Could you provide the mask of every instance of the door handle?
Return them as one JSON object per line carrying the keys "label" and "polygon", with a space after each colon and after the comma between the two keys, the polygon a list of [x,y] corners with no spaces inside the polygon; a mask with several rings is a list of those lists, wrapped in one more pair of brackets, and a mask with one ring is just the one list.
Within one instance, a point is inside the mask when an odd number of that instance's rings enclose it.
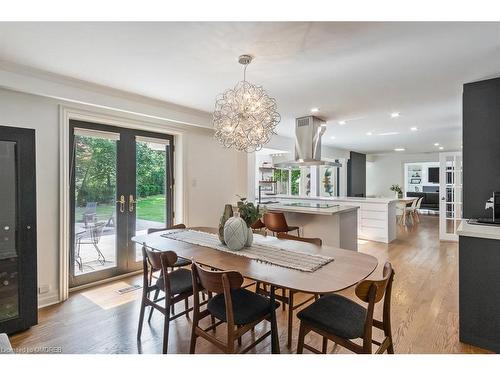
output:
{"label": "door handle", "polygon": [[129,212],[133,212],[134,210],[134,204],[137,202],[134,199],[133,195],[129,195]]}
{"label": "door handle", "polygon": [[123,195],[121,195],[119,200],[115,202],[120,204],[120,208],[119,208],[121,213],[125,212],[125,196]]}

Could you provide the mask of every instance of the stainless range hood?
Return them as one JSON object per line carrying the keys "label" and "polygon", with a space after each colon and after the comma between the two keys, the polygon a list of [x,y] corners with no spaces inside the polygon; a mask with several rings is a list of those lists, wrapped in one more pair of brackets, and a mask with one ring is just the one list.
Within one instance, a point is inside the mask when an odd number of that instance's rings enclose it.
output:
{"label": "stainless range hood", "polygon": [[342,167],[341,163],[321,160],[321,139],[326,129],[326,123],[322,120],[313,116],[307,116],[305,117],[297,118],[295,130],[296,137],[295,142],[295,160],[277,163],[273,166],[280,168],[294,168],[310,166],[323,166]]}

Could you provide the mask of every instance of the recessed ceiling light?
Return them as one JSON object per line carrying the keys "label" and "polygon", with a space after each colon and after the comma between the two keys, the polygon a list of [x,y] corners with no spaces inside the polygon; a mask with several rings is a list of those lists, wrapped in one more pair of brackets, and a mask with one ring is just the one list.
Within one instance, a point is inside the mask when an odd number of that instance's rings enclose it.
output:
{"label": "recessed ceiling light", "polygon": [[396,118],[400,117],[400,113],[398,112],[394,112],[390,114],[391,118]]}
{"label": "recessed ceiling light", "polygon": [[386,132],[384,133],[380,133],[377,135],[383,136],[387,136],[400,134],[397,132]]}
{"label": "recessed ceiling light", "polygon": [[371,136],[372,134],[372,132],[367,132],[366,134],[367,136]]}
{"label": "recessed ceiling light", "polygon": [[335,136],[331,136],[330,139],[336,139],[336,137]]}
{"label": "recessed ceiling light", "polygon": [[436,142],[435,144],[434,142],[434,146],[439,146],[440,144]]}
{"label": "recessed ceiling light", "polygon": [[311,107],[311,112],[314,113],[319,112],[319,108],[315,107],[313,107],[312,109]]}
{"label": "recessed ceiling light", "polygon": [[440,145],[439,150],[443,150],[445,148],[441,146]]}
{"label": "recessed ceiling light", "polygon": [[405,148],[395,148],[394,151],[401,152],[401,151],[405,151]]}
{"label": "recessed ceiling light", "polygon": [[346,121],[342,120],[340,121],[339,122],[340,125],[345,125],[346,123]]}
{"label": "recessed ceiling light", "polygon": [[418,131],[418,128],[416,127],[411,127],[410,130],[413,131]]}

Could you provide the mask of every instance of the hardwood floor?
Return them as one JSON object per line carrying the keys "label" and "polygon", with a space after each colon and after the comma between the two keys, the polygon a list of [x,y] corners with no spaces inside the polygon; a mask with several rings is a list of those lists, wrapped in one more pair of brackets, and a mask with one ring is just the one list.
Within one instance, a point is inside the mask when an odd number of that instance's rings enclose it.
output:
{"label": "hardwood floor", "polygon": [[[396,272],[393,289],[392,320],[395,353],[484,353],[488,351],[458,342],[458,244],[451,242],[438,242],[438,217],[423,216],[420,224],[398,234],[398,239],[389,244],[364,241],[360,245],[360,251],[378,257],[379,265],[373,276],[378,277],[385,261],[390,259]],[[145,323],[140,344],[135,340],[138,320],[140,290],[120,295],[115,291],[127,285],[141,284],[139,276],[74,293],[64,303],[41,309],[39,313],[39,325],[11,337],[13,347],[19,349],[47,347],[60,348],[63,353],[160,353],[162,348],[162,315],[156,311],[150,324]],[[171,323],[169,353],[189,353],[190,323],[184,316]],[[280,308],[277,313],[281,353],[292,353],[296,351],[299,322],[295,319],[292,349],[286,348],[286,313]],[[196,349],[196,353],[220,353],[215,347],[199,338]],[[267,338],[252,351],[262,353],[270,353],[270,343]],[[321,344],[320,338],[310,333],[305,342],[319,348]],[[329,352],[349,353],[345,349],[333,346],[330,342]],[[341,293],[355,300],[353,287]],[[269,328],[266,323],[254,331],[256,336]],[[249,342],[251,333],[244,335],[243,345]],[[382,306],[378,306],[375,316],[380,316]],[[225,328],[218,328],[218,334],[223,336]],[[296,298],[303,299],[308,296],[297,294]]]}

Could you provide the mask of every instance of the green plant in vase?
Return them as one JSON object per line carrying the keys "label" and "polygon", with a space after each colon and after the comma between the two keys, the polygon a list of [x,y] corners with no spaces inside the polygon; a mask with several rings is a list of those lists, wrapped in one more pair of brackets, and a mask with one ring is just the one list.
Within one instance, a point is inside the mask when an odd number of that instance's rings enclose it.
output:
{"label": "green plant in vase", "polygon": [[246,246],[250,246],[253,242],[253,234],[251,226],[259,220],[262,216],[262,211],[258,204],[256,207],[253,202],[248,202],[246,198],[239,196],[237,196],[241,199],[237,202],[238,211],[241,217],[245,222],[248,228],[248,238]]}
{"label": "green plant in vase", "polygon": [[393,184],[390,188],[391,191],[395,192],[395,194],[397,198],[402,198],[402,191],[401,187],[397,184]]}
{"label": "green plant in vase", "polygon": [[333,186],[331,182],[331,178],[332,172],[330,168],[329,168],[325,170],[324,177],[323,181],[324,187],[325,192],[332,196],[333,192]]}

